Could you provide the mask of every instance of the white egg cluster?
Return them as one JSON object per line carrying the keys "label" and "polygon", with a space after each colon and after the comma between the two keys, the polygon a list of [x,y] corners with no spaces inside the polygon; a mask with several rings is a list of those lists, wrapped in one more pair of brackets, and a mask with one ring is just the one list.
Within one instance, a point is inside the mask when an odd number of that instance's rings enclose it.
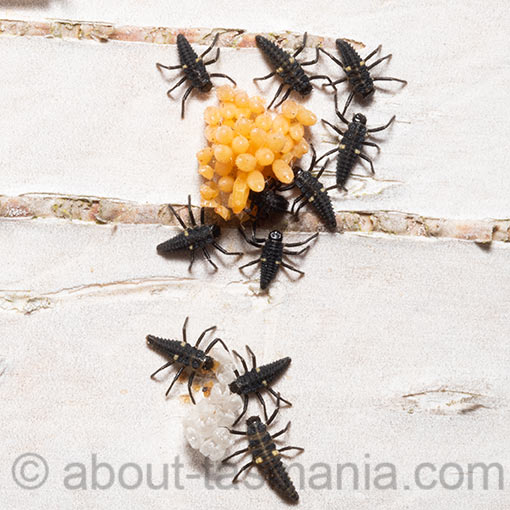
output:
{"label": "white egg cluster", "polygon": [[219,460],[224,457],[227,450],[234,443],[234,439],[227,428],[232,425],[242,406],[242,401],[239,396],[230,392],[228,384],[234,380],[233,365],[231,358],[224,354],[217,353],[214,357],[219,364],[216,374],[217,380],[212,388],[209,397],[202,397],[196,404],[191,406],[183,421],[185,437],[192,448],[199,450],[202,454],[214,461]]}

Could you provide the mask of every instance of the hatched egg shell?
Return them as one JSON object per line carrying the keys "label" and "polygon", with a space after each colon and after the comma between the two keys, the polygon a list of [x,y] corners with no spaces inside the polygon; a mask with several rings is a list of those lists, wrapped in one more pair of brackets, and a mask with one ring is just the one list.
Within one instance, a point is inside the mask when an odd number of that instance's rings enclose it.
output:
{"label": "hatched egg shell", "polygon": [[221,447],[226,448],[230,447],[233,443],[232,435],[227,428],[219,428],[215,430],[213,436],[213,440],[217,445]]}
{"label": "hatched egg shell", "polygon": [[188,442],[192,448],[197,449],[199,449],[201,445],[201,436],[193,427],[189,426],[185,428],[185,437]]}

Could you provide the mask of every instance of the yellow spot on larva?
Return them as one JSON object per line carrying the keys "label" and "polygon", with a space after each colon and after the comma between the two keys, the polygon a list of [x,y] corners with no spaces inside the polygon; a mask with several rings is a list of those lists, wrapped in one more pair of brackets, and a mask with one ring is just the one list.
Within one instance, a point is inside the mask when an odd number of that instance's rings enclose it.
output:
{"label": "yellow spot on larva", "polygon": [[185,232],[184,230],[184,234],[187,238],[189,236],[189,232],[186,230]]}
{"label": "yellow spot on larva", "polygon": [[260,372],[260,368],[258,366],[256,369],[257,374],[258,373]]}
{"label": "yellow spot on larva", "polygon": [[175,360],[173,361],[177,361],[179,357],[179,355],[175,354],[177,355],[174,355],[173,359]]}
{"label": "yellow spot on larva", "polygon": [[365,66],[365,62],[363,61],[360,62],[360,67]]}
{"label": "yellow spot on larva", "polygon": [[360,150],[356,149],[354,150],[355,154],[359,155],[361,152]]}
{"label": "yellow spot on larva", "polygon": [[264,386],[267,386],[267,381],[265,380],[263,380],[262,383]]}
{"label": "yellow spot on larva", "polygon": [[183,69],[187,69],[189,67],[187,65],[183,65],[182,67]]}
{"label": "yellow spot on larva", "polygon": [[186,342],[182,341],[180,345],[182,346],[180,347],[184,347],[186,344]]}
{"label": "yellow spot on larva", "polygon": [[276,69],[276,73],[280,73],[284,70],[282,69],[284,68],[280,67]]}
{"label": "yellow spot on larva", "polygon": [[278,456],[279,454],[278,449],[277,451],[276,449],[272,451],[272,455],[274,456]]}
{"label": "yellow spot on larva", "polygon": [[257,457],[259,458],[256,458],[255,462],[258,464],[262,463],[263,462],[263,458],[261,457]]}
{"label": "yellow spot on larva", "polygon": [[345,71],[348,72],[350,72],[352,70],[351,66],[347,66],[346,68],[345,66]]}
{"label": "yellow spot on larva", "polygon": [[346,146],[344,144],[340,144],[339,149],[341,150],[345,150]]}
{"label": "yellow spot on larva", "polygon": [[193,244],[192,246],[191,244],[189,247],[189,250],[193,250],[194,248]]}
{"label": "yellow spot on larva", "polygon": [[265,262],[268,260],[265,258],[261,258],[261,262]]}
{"label": "yellow spot on larva", "polygon": [[313,196],[309,198],[309,202],[313,202],[314,201],[314,197]]}

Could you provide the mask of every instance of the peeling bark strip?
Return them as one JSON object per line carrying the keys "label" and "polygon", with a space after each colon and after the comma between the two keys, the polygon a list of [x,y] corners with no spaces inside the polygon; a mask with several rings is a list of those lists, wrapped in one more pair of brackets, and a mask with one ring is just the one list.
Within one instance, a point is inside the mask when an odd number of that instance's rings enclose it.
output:
{"label": "peeling bark strip", "polygon": [[403,401],[402,404],[403,410],[410,414],[419,413],[428,413],[438,415],[454,415],[458,414],[463,415],[475,412],[484,409],[490,409],[496,404],[490,398],[485,395],[471,392],[452,390],[445,388],[441,388],[402,396]]}
{"label": "peeling bark strip", "polygon": [[120,293],[124,295],[148,291],[153,293],[162,291],[170,286],[178,286],[184,282],[188,284],[199,281],[192,277],[178,277],[155,276],[149,277],[80,285],[74,287],[64,288],[47,292],[43,295],[37,295],[29,290],[0,290],[0,310],[22,313],[26,315],[45,309],[52,308],[61,300],[74,295],[80,297],[85,295],[90,296],[108,296]]}
{"label": "peeling bark strip", "polygon": [[[95,222],[99,224],[153,224],[178,225],[166,204],[140,204],[107,198],[28,194],[15,197],[0,197],[0,219],[41,218],[54,218]],[[510,242],[510,219],[460,220],[441,218],[430,218],[414,214],[396,211],[344,211],[336,212],[337,232],[355,232],[369,234],[377,233],[391,235],[454,239],[485,243],[496,241],[503,242]],[[314,213],[306,212],[301,214],[299,222],[289,215],[274,227],[288,231],[314,232],[323,228],[321,224]],[[186,205],[175,205],[177,210],[184,209]],[[214,216],[219,223],[226,224],[219,218]],[[194,207],[197,214],[200,208]]]}
{"label": "peeling bark strip", "polygon": [[[104,22],[65,20],[29,21],[0,19],[0,35],[59,38],[82,40],[93,40],[99,42],[115,41],[148,43],[153,44],[176,44],[176,38],[179,33],[184,34],[190,43],[206,45],[210,44],[217,32],[221,34],[217,46],[232,48],[251,48],[256,47],[254,33],[248,33],[244,29],[224,28],[179,28],[157,27],[119,26]],[[259,34],[274,39],[284,48],[295,49],[301,45],[303,35],[287,31],[283,32],[263,33]],[[326,48],[335,48],[335,39],[308,34],[307,47],[315,48],[318,44]],[[362,49],[366,46],[360,42],[349,39],[344,39],[358,49]]]}

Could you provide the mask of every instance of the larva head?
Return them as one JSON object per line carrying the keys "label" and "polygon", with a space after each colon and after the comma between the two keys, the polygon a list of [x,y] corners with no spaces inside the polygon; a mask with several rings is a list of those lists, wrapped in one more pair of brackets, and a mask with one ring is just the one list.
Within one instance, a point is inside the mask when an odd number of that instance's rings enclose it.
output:
{"label": "larva head", "polygon": [[200,72],[200,70],[197,74],[198,79],[199,83],[199,87],[198,87],[201,92],[208,92],[212,89],[213,85],[208,74],[209,73]]}
{"label": "larva head", "polygon": [[241,388],[237,380],[236,380],[229,384],[229,388],[232,393],[240,394],[242,393]]}
{"label": "larva head", "polygon": [[256,35],[255,39],[256,43],[259,48],[263,48],[266,44],[268,42],[270,42],[267,39],[260,35]]}
{"label": "larva head", "polygon": [[214,359],[211,357],[207,355],[206,355],[201,365],[201,370],[205,372],[210,372],[212,369],[214,365]]}
{"label": "larva head", "polygon": [[293,167],[294,177],[294,181],[298,188],[300,188],[300,183],[301,185],[304,181],[306,172],[300,167]]}
{"label": "larva head", "polygon": [[312,85],[308,78],[306,77],[296,82],[293,87],[297,92],[303,96],[306,96],[310,94],[312,90]]}
{"label": "larva head", "polygon": [[353,117],[353,122],[355,122],[359,123],[363,125],[366,125],[367,120],[365,116],[364,115],[360,113],[356,113]]}
{"label": "larva head", "polygon": [[264,432],[266,428],[264,424],[258,416],[252,416],[247,419],[247,434],[249,435],[253,435],[257,433]]}
{"label": "larva head", "polygon": [[215,224],[213,224],[209,226],[211,234],[214,238],[218,238],[220,236],[221,232],[221,230],[219,226]]}
{"label": "larva head", "polygon": [[276,241],[281,241],[283,238],[283,236],[281,232],[277,230],[272,230],[269,235],[269,239]]}

